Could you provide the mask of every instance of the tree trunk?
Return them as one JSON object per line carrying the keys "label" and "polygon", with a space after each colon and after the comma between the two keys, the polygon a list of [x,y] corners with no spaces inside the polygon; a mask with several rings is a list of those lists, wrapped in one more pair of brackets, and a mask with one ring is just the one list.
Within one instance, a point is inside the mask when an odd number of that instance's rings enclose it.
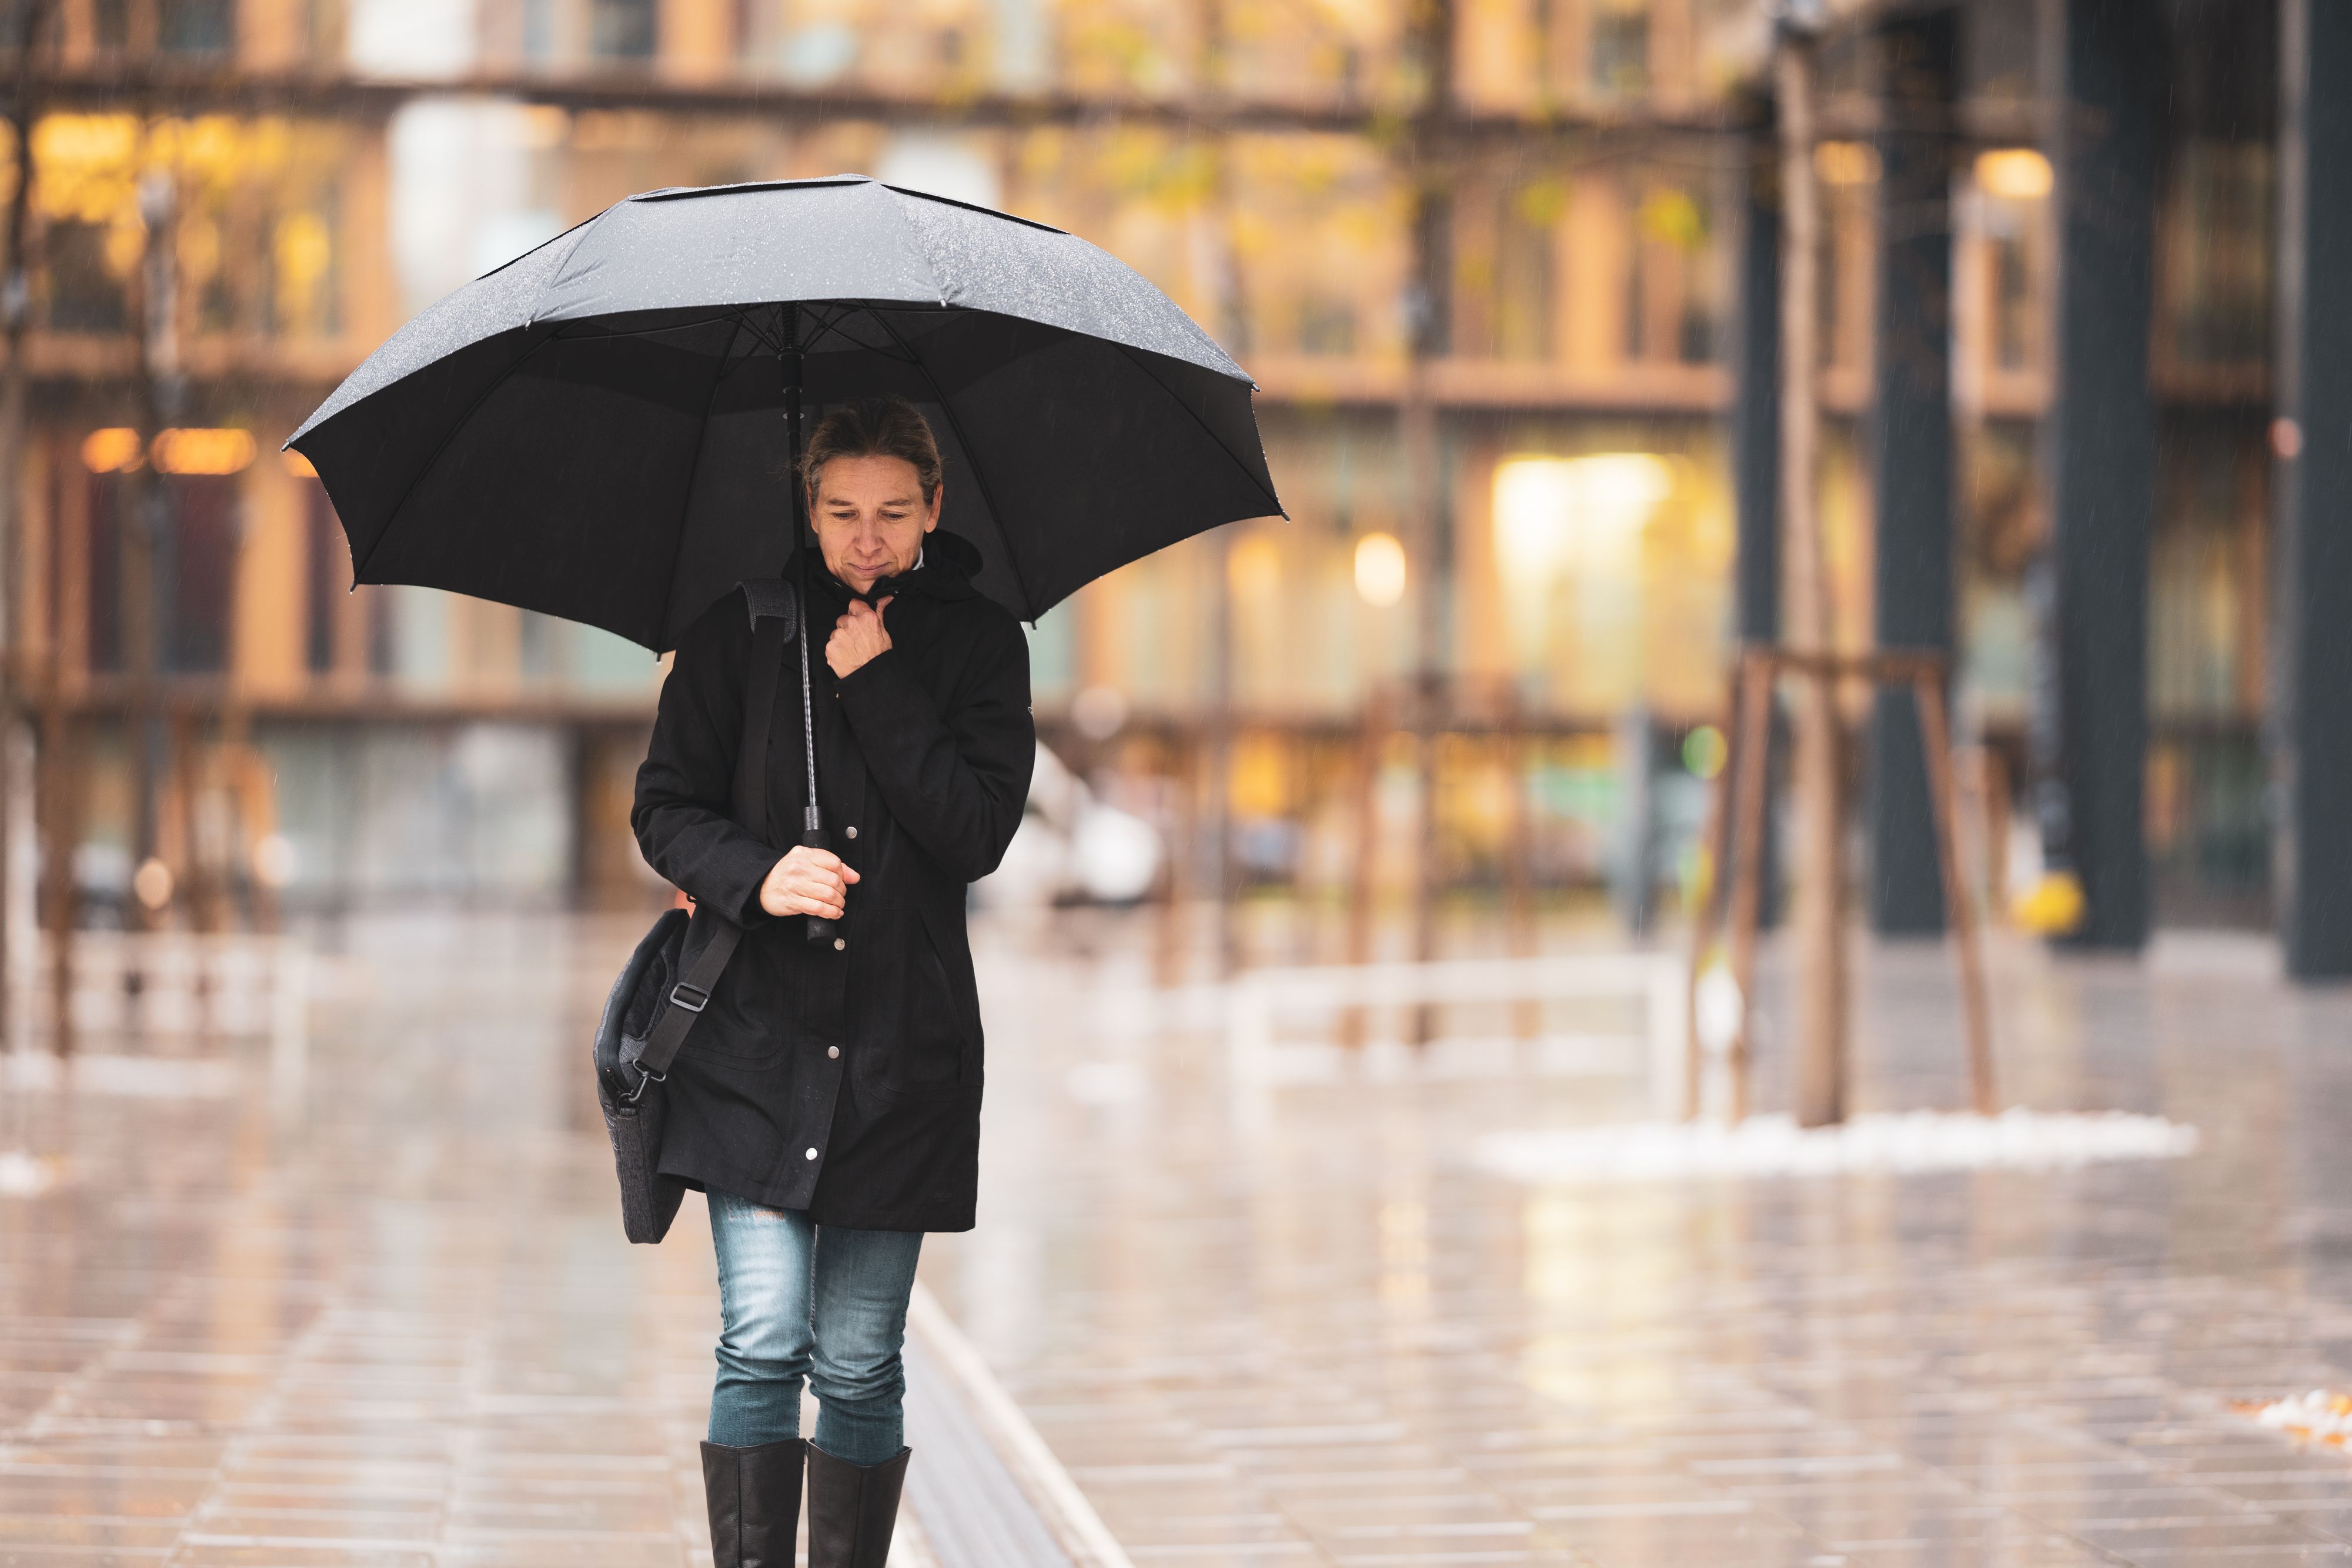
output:
{"label": "tree trunk", "polygon": [[[1821,354],[1818,274],[1822,227],[1814,163],[1816,71],[1814,41],[1785,28],[1777,46],[1776,74],[1783,193],[1781,482],[1790,645],[1801,652],[1829,652],[1832,646],[1829,581],[1816,506],[1819,441],[1818,370]],[[1794,783],[1801,841],[1794,923],[1798,980],[1794,1112],[1801,1125],[1837,1124],[1844,1115],[1846,1012],[1845,887],[1842,761],[1835,685],[1826,674],[1805,677],[1795,710]]]}

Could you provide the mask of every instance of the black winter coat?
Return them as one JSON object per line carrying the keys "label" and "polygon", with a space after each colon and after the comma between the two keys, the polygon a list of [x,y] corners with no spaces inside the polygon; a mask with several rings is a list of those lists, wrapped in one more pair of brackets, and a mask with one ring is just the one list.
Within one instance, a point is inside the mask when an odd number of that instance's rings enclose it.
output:
{"label": "black winter coat", "polygon": [[996,867],[1023,815],[1035,750],[1025,638],[1013,616],[971,588],[979,552],[955,535],[929,536],[921,567],[877,591],[897,593],[884,618],[893,646],[843,679],[834,676],[822,651],[850,591],[813,561],[811,664],[820,800],[835,849],[862,877],[848,889],[839,946],[807,942],[803,916],[770,917],[757,897],[771,867],[798,837],[806,787],[797,650],[787,645],[770,734],[766,784],[772,842],[729,818],[753,630],[743,590],[725,595],[686,631],[662,690],[649,753],[637,776],[632,826],[649,864],[676,885],[745,925],[745,936],[669,1073],[661,1172],[773,1207],[803,1210],[822,1226],[952,1232],[973,1226],[983,1070],[982,1025],[965,923],[966,886]]}

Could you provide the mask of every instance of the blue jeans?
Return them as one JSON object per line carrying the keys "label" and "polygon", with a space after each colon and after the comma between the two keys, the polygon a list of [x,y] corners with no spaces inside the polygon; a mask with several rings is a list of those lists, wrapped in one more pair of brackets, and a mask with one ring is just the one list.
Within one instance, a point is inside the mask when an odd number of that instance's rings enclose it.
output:
{"label": "blue jeans", "polygon": [[817,1227],[801,1211],[772,1209],[715,1189],[707,1195],[718,1264],[722,1319],[708,1440],[729,1447],[751,1447],[798,1437],[804,1378],[821,1404],[814,1442],[828,1455],[856,1465],[873,1465],[893,1458],[903,1445],[901,1348],[922,1233]]}

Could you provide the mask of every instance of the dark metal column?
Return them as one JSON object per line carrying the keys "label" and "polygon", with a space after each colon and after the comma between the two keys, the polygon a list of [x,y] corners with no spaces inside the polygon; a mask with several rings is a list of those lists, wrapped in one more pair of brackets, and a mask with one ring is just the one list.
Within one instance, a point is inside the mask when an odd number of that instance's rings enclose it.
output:
{"label": "dark metal column", "polygon": [[2343,282],[2352,275],[2352,98],[2342,88],[2352,77],[2352,10],[2336,0],[2283,0],[2276,377],[2277,517],[2282,550],[2276,736],[2284,814],[2275,837],[2281,917],[2287,972],[2302,979],[2352,977],[2352,532],[2344,517],[2352,501],[2352,292]]}
{"label": "dark metal column", "polygon": [[[1780,276],[1781,217],[1778,193],[1777,142],[1769,103],[1757,106],[1759,121],[1741,152],[1744,200],[1738,277],[1734,353],[1736,385],[1730,433],[1737,538],[1735,584],[1736,634],[1741,643],[1774,643],[1780,635]],[[1777,925],[1780,900],[1777,838],[1769,811],[1761,843],[1759,924]],[[1732,864],[1732,826],[1727,821],[1720,848],[1723,867]],[[1773,753],[1784,751],[1783,726],[1775,723]]]}
{"label": "dark metal column", "polygon": [[1738,287],[1735,400],[1731,413],[1732,463],[1737,528],[1737,632],[1744,642],[1773,643],[1780,635],[1780,565],[1778,494],[1780,483],[1780,253],[1781,238],[1773,134],[1769,120],[1744,150],[1746,195]]}
{"label": "dark metal column", "polygon": [[2042,800],[2045,844],[2063,845],[2087,894],[2085,919],[2069,942],[2087,948],[2136,949],[2147,940],[2149,915],[2143,810],[2147,738],[2147,608],[2155,461],[2155,414],[2148,377],[2154,205],[2159,139],[2161,14],[2142,0],[2063,0],[2063,90],[2053,141],[2059,247],[2055,396],[2046,423],[2054,643],[2056,720],[2055,789]]}
{"label": "dark metal column", "polygon": [[[1958,70],[1958,14],[1944,9],[1895,16],[1878,29],[1885,71],[1885,121],[1877,143],[1880,162],[1875,395],[1870,431],[1875,507],[1875,637],[1881,647],[1951,649],[1954,620],[1950,323],[1952,124]],[[1875,700],[1869,769],[1869,912],[1874,929],[1893,936],[1940,933],[1945,910],[1932,805],[1914,695],[1906,687],[1882,690]]]}

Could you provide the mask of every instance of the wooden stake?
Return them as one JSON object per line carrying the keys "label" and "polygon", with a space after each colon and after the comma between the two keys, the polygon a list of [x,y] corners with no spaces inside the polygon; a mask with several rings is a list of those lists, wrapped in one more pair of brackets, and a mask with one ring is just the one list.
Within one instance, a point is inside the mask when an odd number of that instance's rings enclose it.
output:
{"label": "wooden stake", "polygon": [[[1775,62],[1783,195],[1781,486],[1790,642],[1797,653],[1827,655],[1832,650],[1829,580],[1817,512],[1820,212],[1814,165],[1816,42],[1801,31],[1782,28]],[[1824,669],[1802,685],[1796,712],[1794,785],[1801,828],[1794,925],[1797,965],[1796,1117],[1805,1127],[1834,1124],[1843,1117],[1846,1045],[1844,843],[1840,729],[1833,677]]]}
{"label": "wooden stake", "polygon": [[1913,682],[1935,811],[1937,844],[1948,919],[1956,944],[1968,1044],[1970,1083],[1975,1109],[1979,1114],[1992,1115],[1999,1108],[1990,1035],[1989,1009],[1972,904],[1965,881],[1958,833],[1956,795],[1942,677],[1923,674]]}
{"label": "wooden stake", "polygon": [[1700,841],[1708,857],[1709,873],[1701,897],[1690,913],[1685,1019],[1685,1120],[1696,1120],[1701,1113],[1705,1055],[1698,1023],[1698,989],[1706,962],[1720,924],[1720,915],[1733,881],[1728,833],[1733,816],[1729,799],[1736,775],[1734,761],[1742,727],[1741,667],[1736,664],[1727,694],[1723,725],[1726,756],[1708,789],[1706,821]]}
{"label": "wooden stake", "polygon": [[1760,907],[1761,845],[1767,804],[1773,662],[1769,656],[1751,652],[1743,655],[1740,665],[1739,734],[1734,756],[1738,771],[1729,962],[1742,1012],[1727,1063],[1730,1083],[1729,1119],[1741,1120],[1748,1113],[1755,956]]}

